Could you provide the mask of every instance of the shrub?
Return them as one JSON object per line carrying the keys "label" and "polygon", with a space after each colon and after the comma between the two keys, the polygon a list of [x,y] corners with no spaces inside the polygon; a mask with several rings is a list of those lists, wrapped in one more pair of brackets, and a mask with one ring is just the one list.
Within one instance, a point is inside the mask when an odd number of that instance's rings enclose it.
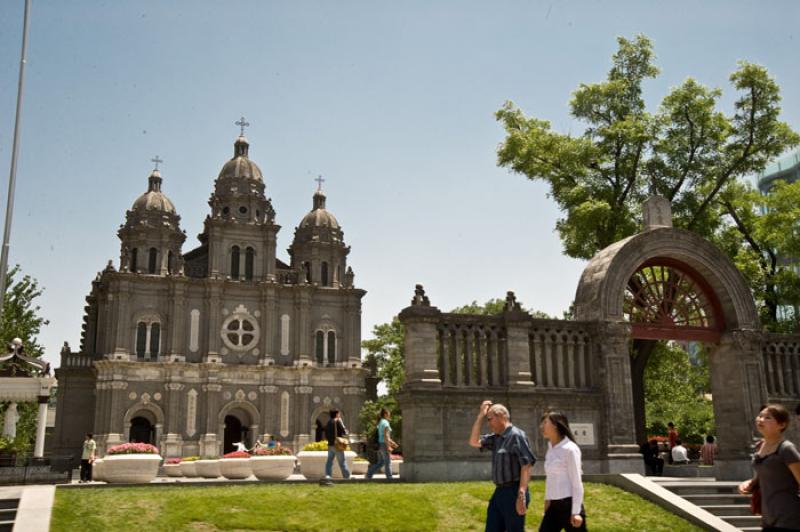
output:
{"label": "shrub", "polygon": [[327,451],[328,445],[326,440],[322,440],[320,441],[306,444],[303,449],[305,451]]}
{"label": "shrub", "polygon": [[200,457],[196,456],[191,456],[189,457],[184,457],[180,460],[183,462],[192,462],[196,461],[200,459]]}
{"label": "shrub", "polygon": [[159,454],[158,448],[151,444],[139,443],[127,443],[114,446],[107,450],[107,455],[134,454]]}
{"label": "shrub", "polygon": [[238,459],[245,458],[250,458],[250,454],[244,451],[234,451],[224,455],[223,458],[227,458],[225,459],[232,458]]}
{"label": "shrub", "polygon": [[277,447],[273,448],[259,448],[252,452],[254,456],[292,456],[292,453],[290,449],[282,447]]}

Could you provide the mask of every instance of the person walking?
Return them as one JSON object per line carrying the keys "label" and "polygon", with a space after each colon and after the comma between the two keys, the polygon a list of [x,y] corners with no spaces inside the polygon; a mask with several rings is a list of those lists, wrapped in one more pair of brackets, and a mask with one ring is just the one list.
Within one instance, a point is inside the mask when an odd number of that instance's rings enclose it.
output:
{"label": "person walking", "polygon": [[337,448],[336,441],[337,438],[347,436],[348,433],[341,417],[341,412],[337,409],[332,409],[329,411],[330,419],[326,426],[325,430],[328,446],[328,454],[325,466],[325,478],[329,480],[332,476],[333,463],[334,457],[337,459],[341,472],[343,478],[350,479],[350,472],[346,462],[344,452],[346,448]]}
{"label": "person walking", "polygon": [[92,472],[93,466],[96,456],[96,444],[92,433],[87,433],[84,440],[82,450],[80,472],[80,483],[89,482],[92,480]]}
{"label": "person walking", "polygon": [[679,438],[679,434],[675,427],[674,423],[671,420],[668,424],[668,434],[667,432],[668,440],[668,455],[669,463],[672,464],[673,463],[672,450],[677,444]]}
{"label": "person walking", "polygon": [[[492,480],[496,487],[488,505],[485,530],[489,532],[507,532],[525,531],[525,518],[530,499],[528,485],[531,469],[536,460],[525,432],[511,423],[509,411],[502,405],[485,400],[481,404],[469,438],[469,445],[482,451],[492,451]],[[479,435],[485,418],[491,431],[490,433]]]}
{"label": "person walking", "polygon": [[566,416],[558,412],[551,411],[544,414],[541,419],[540,430],[542,434],[548,441],[548,449],[545,458],[545,472],[546,476],[545,493],[545,509],[544,516],[539,528],[539,532],[576,531],[586,531],[586,522],[585,511],[583,506],[584,490],[582,482],[581,450],[575,442]]}
{"label": "person walking", "polygon": [[380,468],[384,467],[386,479],[391,480],[393,476],[391,468],[391,451],[398,447],[397,443],[391,437],[392,430],[389,420],[391,417],[391,412],[385,408],[381,408],[379,413],[376,427],[378,442],[378,450],[376,462],[369,465],[366,475],[366,479],[371,479]]}
{"label": "person walking", "polygon": [[800,453],[795,445],[784,438],[784,433],[790,422],[790,415],[786,408],[778,404],[767,404],[756,417],[756,428],[763,438],[760,448],[753,457],[752,463],[755,474],[752,479],[742,482],[737,489],[743,494],[750,494],[760,489],[761,500],[762,530],[777,531],[800,530]]}
{"label": "person walking", "polygon": [[714,465],[714,461],[717,451],[717,447],[715,443],[715,438],[711,435],[707,435],[705,442],[701,448],[700,453],[703,465],[709,466]]}

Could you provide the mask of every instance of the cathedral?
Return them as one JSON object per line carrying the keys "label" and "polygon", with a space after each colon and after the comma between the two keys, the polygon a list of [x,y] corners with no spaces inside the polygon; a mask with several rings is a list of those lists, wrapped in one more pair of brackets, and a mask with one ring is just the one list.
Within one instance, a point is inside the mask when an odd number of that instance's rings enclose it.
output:
{"label": "cathedral", "polygon": [[276,256],[277,236],[280,228],[259,167],[251,159],[242,119],[242,132],[233,145],[233,157],[224,164],[214,184],[199,245],[185,253],[182,248],[186,238],[175,206],[163,192],[158,163],[147,179],[147,190],[134,201],[118,231],[121,249],[119,267],[110,264],[96,277],[87,296],[80,351],[74,353],[65,343],[58,371],[57,421],[50,445],[52,455],[77,453],[87,432],[93,432],[101,452],[113,445],[130,441],[154,443],[165,457],[221,454],[240,441],[249,446],[267,434],[296,448],[312,440],[331,407],[341,410],[352,431],[357,431],[358,412],[365,399],[367,371],[360,366],[361,300],[366,292],[355,287],[353,270],[346,264],[349,251],[339,222],[326,207],[326,197],[319,186],[313,196],[311,209],[296,226],[287,264]]}

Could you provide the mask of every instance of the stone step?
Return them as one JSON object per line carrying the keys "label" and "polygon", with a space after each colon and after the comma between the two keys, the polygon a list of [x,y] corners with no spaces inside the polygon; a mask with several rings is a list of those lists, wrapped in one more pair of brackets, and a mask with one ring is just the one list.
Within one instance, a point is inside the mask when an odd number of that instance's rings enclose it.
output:
{"label": "stone step", "polygon": [[0,502],[0,509],[7,509],[11,508],[15,509],[18,507],[19,503],[19,499],[1,499]]}
{"label": "stone step", "polygon": [[721,505],[749,505],[749,496],[734,494],[715,494],[681,494],[680,496],[690,502],[698,506]]}
{"label": "stone step", "polygon": [[0,520],[0,532],[12,532],[14,527],[14,521],[12,520],[8,521],[2,520]]}
{"label": "stone step", "polygon": [[744,504],[736,505],[729,505],[703,505],[702,508],[711,513],[718,516],[752,516],[749,506]]}
{"label": "stone step", "polygon": [[749,515],[751,516],[719,516],[724,520],[734,526],[739,528],[746,527],[756,527],[757,530],[760,530],[761,517],[759,516]]}
{"label": "stone step", "polygon": [[723,494],[728,494],[737,493],[738,483],[701,483],[687,482],[683,483],[677,482],[666,482],[658,484],[678,495],[697,493],[714,494],[716,493]]}

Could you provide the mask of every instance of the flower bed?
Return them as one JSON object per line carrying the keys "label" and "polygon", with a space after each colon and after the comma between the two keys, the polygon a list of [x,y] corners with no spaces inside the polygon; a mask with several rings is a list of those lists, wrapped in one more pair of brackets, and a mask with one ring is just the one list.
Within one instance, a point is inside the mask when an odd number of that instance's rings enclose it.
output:
{"label": "flower bed", "polygon": [[256,449],[250,459],[250,462],[253,474],[260,480],[285,480],[293,473],[296,462],[296,459],[288,449],[278,447],[270,449]]}
{"label": "flower bed", "polygon": [[242,451],[236,451],[226,454],[219,461],[220,471],[221,475],[228,479],[246,479],[252,475],[252,470],[250,462],[251,457],[249,453]]}
{"label": "flower bed", "polygon": [[181,458],[172,458],[167,460],[166,460],[163,467],[166,474],[170,477],[182,477],[181,467],[180,469]]}
{"label": "flower bed", "polygon": [[212,457],[204,457],[199,460],[195,461],[195,466],[196,472],[199,477],[214,479],[220,477],[221,475],[219,459]]}
{"label": "flower bed", "polygon": [[147,483],[156,478],[161,461],[161,457],[158,453],[158,449],[154,445],[139,443],[126,443],[109,448],[104,459],[101,473],[105,481],[111,483]]}
{"label": "flower bed", "polygon": [[188,478],[197,477],[196,465],[196,461],[200,458],[196,456],[182,458],[180,464],[180,471],[183,476]]}

